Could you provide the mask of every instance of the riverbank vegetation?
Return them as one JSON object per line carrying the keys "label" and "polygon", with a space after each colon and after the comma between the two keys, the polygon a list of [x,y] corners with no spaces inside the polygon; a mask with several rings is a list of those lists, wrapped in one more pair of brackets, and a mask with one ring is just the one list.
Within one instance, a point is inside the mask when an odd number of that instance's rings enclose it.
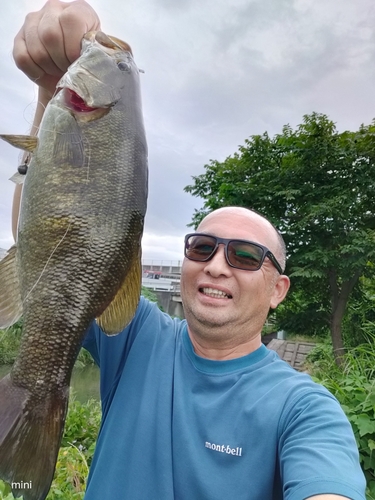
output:
{"label": "riverbank vegetation", "polygon": [[[367,480],[367,500],[375,500],[375,362],[375,334],[367,342],[350,349],[344,356],[342,366],[338,367],[334,360],[332,344],[328,341],[317,345],[308,355],[306,366],[315,380],[323,385],[338,399],[352,426],[359,451],[361,465]],[[375,332],[375,323],[372,330]]]}

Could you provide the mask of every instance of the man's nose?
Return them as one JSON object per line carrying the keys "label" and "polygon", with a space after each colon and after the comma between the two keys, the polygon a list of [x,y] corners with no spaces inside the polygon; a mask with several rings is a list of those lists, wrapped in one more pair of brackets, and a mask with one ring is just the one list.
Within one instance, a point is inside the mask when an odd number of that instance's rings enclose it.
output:
{"label": "man's nose", "polygon": [[222,275],[228,276],[232,274],[232,269],[229,265],[226,259],[225,252],[225,248],[223,244],[219,244],[218,248],[213,256],[206,264],[204,270],[212,276],[215,277]]}

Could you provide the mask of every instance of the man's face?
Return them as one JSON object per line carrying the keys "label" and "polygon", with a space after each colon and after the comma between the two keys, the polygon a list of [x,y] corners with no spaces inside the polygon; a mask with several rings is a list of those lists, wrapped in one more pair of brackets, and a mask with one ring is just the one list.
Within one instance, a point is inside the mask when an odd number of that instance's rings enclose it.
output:
{"label": "man's face", "polygon": [[[270,308],[275,308],[285,296],[289,282],[286,277],[281,278],[283,285],[280,291],[280,275],[267,257],[259,271],[240,270],[229,266],[224,256],[224,246],[220,245],[212,259],[206,262],[191,261],[185,258],[182,269],[181,284],[181,293],[190,333],[197,333],[207,339],[231,343],[236,341],[243,342],[260,334]],[[199,226],[198,231],[220,237],[250,240],[268,247],[273,253],[277,253],[278,241],[273,228],[261,217],[248,211],[226,209],[211,213]]]}

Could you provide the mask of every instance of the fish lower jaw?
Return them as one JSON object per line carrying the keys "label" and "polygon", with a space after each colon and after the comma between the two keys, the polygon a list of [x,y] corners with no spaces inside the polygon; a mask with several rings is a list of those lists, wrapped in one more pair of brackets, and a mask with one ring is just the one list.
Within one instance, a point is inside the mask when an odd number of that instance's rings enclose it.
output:
{"label": "fish lower jaw", "polygon": [[224,292],[220,290],[206,287],[202,288],[200,288],[199,291],[205,295],[209,296],[210,297],[224,299],[232,299],[232,296],[227,294]]}
{"label": "fish lower jaw", "polygon": [[52,100],[60,107],[65,108],[71,112],[77,119],[84,121],[90,121],[94,119],[97,119],[107,114],[110,110],[110,106],[92,106],[85,100],[73,89],[67,86],[58,87],[56,96]]}
{"label": "fish lower jaw", "polygon": [[75,99],[71,98],[74,93],[75,92],[67,88],[61,88],[58,93],[53,99],[53,103],[61,109],[68,112],[73,115],[76,121],[85,123],[100,119],[101,118],[109,113],[111,108],[109,107],[90,107],[75,93]]}

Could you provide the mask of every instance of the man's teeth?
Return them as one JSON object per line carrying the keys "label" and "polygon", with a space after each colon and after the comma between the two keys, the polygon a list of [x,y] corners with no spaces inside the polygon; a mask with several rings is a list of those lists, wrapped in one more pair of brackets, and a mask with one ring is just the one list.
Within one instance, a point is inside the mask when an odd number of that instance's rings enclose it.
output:
{"label": "man's teeth", "polygon": [[219,298],[231,298],[231,296],[220,290],[211,288],[203,288],[202,290],[204,294],[212,297]]}

